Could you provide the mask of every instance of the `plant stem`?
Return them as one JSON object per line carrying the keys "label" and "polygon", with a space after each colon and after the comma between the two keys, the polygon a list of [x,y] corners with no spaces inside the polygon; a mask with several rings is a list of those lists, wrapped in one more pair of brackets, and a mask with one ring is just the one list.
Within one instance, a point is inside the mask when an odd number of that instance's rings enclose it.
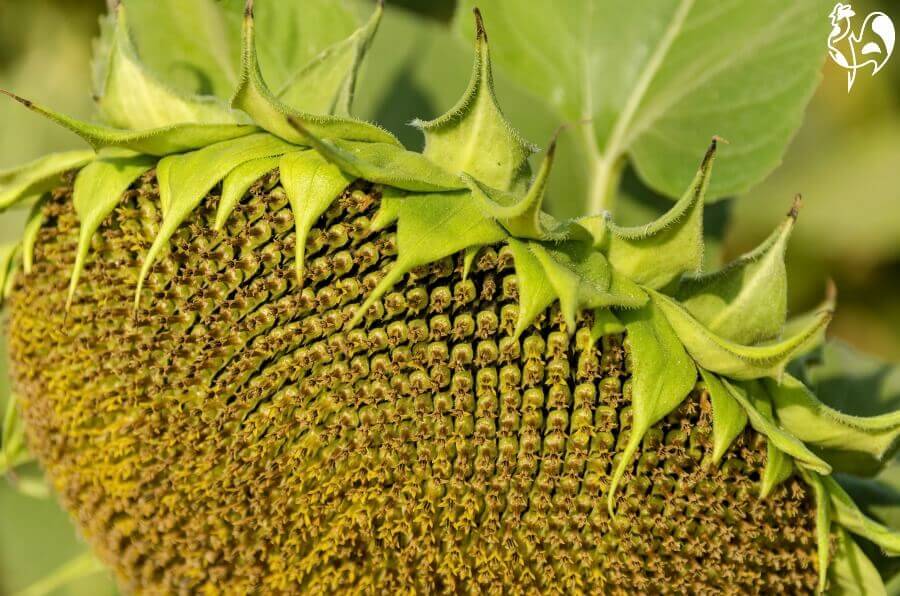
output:
{"label": "plant stem", "polygon": [[589,215],[597,215],[606,211],[613,212],[622,173],[627,160],[624,154],[613,158],[602,157],[595,162],[591,175],[589,202]]}

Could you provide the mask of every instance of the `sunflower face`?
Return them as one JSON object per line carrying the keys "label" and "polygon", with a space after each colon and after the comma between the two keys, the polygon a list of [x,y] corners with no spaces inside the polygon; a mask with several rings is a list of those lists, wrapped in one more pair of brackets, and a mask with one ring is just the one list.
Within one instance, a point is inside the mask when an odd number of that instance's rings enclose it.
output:
{"label": "sunflower face", "polygon": [[[865,517],[830,475],[833,467],[821,448],[834,446],[884,459],[894,446],[900,423],[895,415],[853,420],[822,405],[785,367],[820,341],[834,304],[787,323],[784,254],[800,203],[762,245],[719,272],[700,275],[703,202],[719,140],[714,138],[688,190],[660,219],[638,228],[622,227],[603,214],[561,222],[540,210],[556,149],[553,141],[533,176],[527,159],[534,150],[508,125],[495,101],[485,27],[476,13],[476,60],[467,94],[446,116],[418,124],[427,138],[424,153],[408,152],[388,131],[348,116],[359,61],[378,25],[381,9],[357,32],[317,58],[291,94],[270,91],[257,64],[253,7],[247,4],[243,25],[243,73],[231,106],[179,96],[139,68],[121,5],[109,41],[103,109],[108,125],[87,125],[24,99],[18,101],[82,135],[96,150],[51,156],[1,179],[0,199],[10,205],[39,196],[19,250],[8,252],[8,329],[12,374],[27,442],[90,545],[127,591],[142,593],[399,593],[403,592],[806,593],[826,588],[831,568],[859,556],[848,530],[892,552],[900,550],[899,536]],[[131,101],[137,81],[155,94],[154,127],[142,127]],[[316,80],[328,99],[291,104]]]}

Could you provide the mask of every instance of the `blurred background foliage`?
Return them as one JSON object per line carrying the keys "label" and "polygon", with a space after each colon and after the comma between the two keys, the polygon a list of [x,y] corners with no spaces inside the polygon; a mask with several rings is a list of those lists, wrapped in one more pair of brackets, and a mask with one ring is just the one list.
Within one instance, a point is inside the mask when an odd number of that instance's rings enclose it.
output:
{"label": "blurred background foliage", "polygon": [[[896,58],[876,77],[861,76],[851,94],[847,94],[845,73],[829,62],[824,66],[821,83],[809,107],[806,118],[779,167],[768,179],[746,194],[708,208],[707,226],[712,235],[707,258],[711,266],[751,248],[781,220],[796,192],[804,195],[804,206],[789,251],[788,270],[791,282],[790,310],[799,313],[821,302],[827,277],[834,278],[839,290],[838,310],[829,334],[887,361],[900,362],[900,58]],[[357,114],[380,121],[412,148],[422,147],[421,134],[405,124],[416,117],[431,118],[452,106],[466,85],[471,65],[470,44],[450,31],[455,0],[389,0],[387,17],[377,36],[358,88]],[[89,119],[92,114],[90,54],[98,17],[105,8],[104,0],[0,0],[0,86],[41,101],[72,115]],[[0,482],[0,594],[16,593],[84,550],[69,522],[53,501],[24,497]],[[77,137],[5,100],[0,103],[0,170],[51,151],[84,146]],[[511,121],[533,142],[544,146],[557,123],[537,101],[498,72],[496,76],[499,99]],[[672,204],[648,191],[633,172],[624,172],[617,217],[625,223],[645,223]],[[102,595],[116,592],[108,578],[93,575],[56,593]],[[0,219],[0,242],[18,237],[25,214],[13,212]],[[857,13],[890,9],[894,2],[854,1]],[[564,213],[566,196],[555,195],[551,210]],[[7,394],[7,374],[0,374],[0,396]],[[565,163],[566,143],[562,143],[558,163]]]}

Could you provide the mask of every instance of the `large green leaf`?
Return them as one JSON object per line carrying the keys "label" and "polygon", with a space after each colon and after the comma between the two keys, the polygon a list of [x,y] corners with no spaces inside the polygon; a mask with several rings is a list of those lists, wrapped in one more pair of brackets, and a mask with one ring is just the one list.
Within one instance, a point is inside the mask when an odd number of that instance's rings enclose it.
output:
{"label": "large green leaf", "polygon": [[465,32],[468,11],[477,3],[491,32],[496,62],[521,85],[540,97],[562,121],[592,120],[573,134],[588,182],[573,210],[596,212],[605,207],[618,171],[629,158],[649,185],[670,196],[679,196],[694,172],[682,155],[699,150],[716,133],[732,142],[722,153],[720,168],[709,192],[712,199],[748,189],[777,165],[817,81],[828,23],[822,3],[816,0],[801,0],[787,4],[776,0],[724,3],[717,0],[642,0],[626,3],[598,0],[536,0],[525,3],[508,0],[462,0],[456,23]]}

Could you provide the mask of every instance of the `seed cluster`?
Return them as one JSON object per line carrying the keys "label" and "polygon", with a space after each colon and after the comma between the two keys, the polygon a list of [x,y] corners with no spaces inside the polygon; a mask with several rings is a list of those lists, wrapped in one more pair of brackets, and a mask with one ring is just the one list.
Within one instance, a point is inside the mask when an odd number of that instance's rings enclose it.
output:
{"label": "seed cluster", "polygon": [[616,517],[609,517],[604,494],[631,428],[628,342],[619,335],[591,341],[591,315],[583,314],[571,336],[554,306],[518,340],[511,337],[517,316],[517,291],[512,256],[502,246],[481,249],[466,280],[458,256],[416,270],[368,311],[361,325],[349,331],[343,325],[396,258],[395,234],[369,229],[380,197],[377,187],[359,182],[337,200],[309,235],[304,284],[295,281],[293,218],[275,172],[259,181],[218,234],[211,227],[219,197],[213,192],[182,226],[152,271],[135,315],[131,307],[139,266],[160,224],[157,183],[152,172],[137,182],[99,230],[70,312],[63,309],[78,234],[70,186],[58,190],[48,204],[31,275],[19,277],[10,300],[10,349],[15,386],[22,400],[31,445],[86,537],[128,590],[155,593],[223,590],[238,593],[424,592],[785,593],[812,592],[816,584],[814,504],[803,484],[791,478],[764,502],[757,498],[759,477],[765,463],[765,440],[748,428],[717,469],[707,464],[711,446],[711,405],[699,389],[648,433],[620,488]]}

